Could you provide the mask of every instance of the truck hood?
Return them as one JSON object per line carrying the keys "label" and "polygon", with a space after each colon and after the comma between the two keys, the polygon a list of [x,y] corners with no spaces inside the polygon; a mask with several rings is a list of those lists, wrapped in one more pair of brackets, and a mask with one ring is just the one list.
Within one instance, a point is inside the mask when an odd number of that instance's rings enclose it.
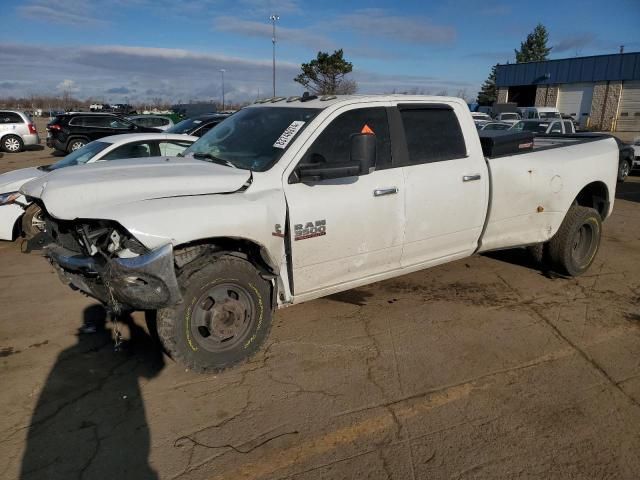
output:
{"label": "truck hood", "polygon": [[18,191],[22,185],[31,180],[46,175],[47,171],[42,171],[35,167],[25,168],[11,171],[0,175],[0,194]]}
{"label": "truck hood", "polygon": [[54,171],[45,176],[26,183],[20,190],[24,195],[41,199],[50,214],[59,219],[90,218],[99,207],[122,205],[138,201],[170,197],[202,195],[233,192],[239,189],[249,181],[252,172],[188,158],[172,157],[154,157],[156,158],[133,159],[94,163],[86,165],[81,168],[68,168]]}

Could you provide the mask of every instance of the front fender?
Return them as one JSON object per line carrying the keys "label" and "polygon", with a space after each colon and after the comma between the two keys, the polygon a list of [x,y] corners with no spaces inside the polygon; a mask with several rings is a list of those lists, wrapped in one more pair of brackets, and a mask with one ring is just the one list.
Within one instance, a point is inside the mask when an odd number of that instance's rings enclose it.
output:
{"label": "front fender", "polygon": [[106,206],[97,209],[90,217],[116,221],[144,245],[152,250],[170,242],[174,247],[199,241],[219,237],[246,239],[261,246],[282,272],[286,262],[284,244],[284,239],[281,234],[275,235],[277,223],[284,232],[286,213],[286,203],[282,190],[273,190],[250,193],[246,191],[237,193],[188,196],[139,201],[122,205]]}

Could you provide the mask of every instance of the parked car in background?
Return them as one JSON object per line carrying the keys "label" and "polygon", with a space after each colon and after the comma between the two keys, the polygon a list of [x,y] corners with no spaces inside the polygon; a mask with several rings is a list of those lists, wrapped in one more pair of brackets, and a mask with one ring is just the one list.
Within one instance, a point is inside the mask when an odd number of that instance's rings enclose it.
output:
{"label": "parked car in background", "polygon": [[136,115],[125,117],[131,121],[137,125],[144,127],[155,128],[165,131],[174,126],[174,122],[169,118],[164,116],[156,115]]}
{"label": "parked car in background", "polygon": [[567,114],[561,113],[561,116],[562,120],[567,120],[572,122],[574,126],[574,129],[577,131],[581,130],[581,127],[579,122],[572,116]]}
{"label": "parked car in background", "polygon": [[632,167],[633,170],[640,169],[640,137],[637,137],[634,141],[634,142],[632,146],[634,150],[634,158],[633,162]]}
{"label": "parked car in background", "polygon": [[557,119],[561,119],[560,113],[558,109],[554,107],[519,107],[520,114],[522,119],[539,119],[544,120]]}
{"label": "parked car in background", "polygon": [[508,124],[512,125],[518,122],[521,118],[520,114],[516,112],[503,112],[497,114],[494,119],[498,122],[508,123]]}
{"label": "parked car in background", "polygon": [[487,123],[492,121],[492,120],[491,116],[486,113],[480,112],[471,112],[471,115],[477,128]]}
{"label": "parked car in background", "polygon": [[474,120],[491,121],[492,119],[490,115],[486,113],[482,112],[471,112],[471,115]]}
{"label": "parked car in background", "polygon": [[0,175],[0,240],[12,240],[17,236],[22,235],[29,238],[43,230],[43,225],[40,208],[36,205],[29,205],[18,192],[19,188],[28,181],[41,177],[53,171],[68,167],[129,158],[168,157],[177,156],[199,138],[191,136],[161,133],[143,133],[141,134],[126,134],[106,137],[89,143],[51,165],[19,169]]}
{"label": "parked car in background", "polygon": [[484,123],[480,125],[476,125],[479,131],[480,130],[510,130],[513,125],[509,123],[497,122],[487,122],[489,123]]}
{"label": "parked car in background", "polygon": [[618,182],[624,182],[627,177],[634,168],[634,164],[636,163],[636,159],[634,146],[626,143],[622,141],[618,138],[612,135],[602,134],[603,137],[613,136],[618,144],[619,152],[619,157]]}
{"label": "parked car in background", "polygon": [[183,134],[201,137],[215,126],[231,115],[227,114],[217,114],[206,114],[186,119],[176,124],[172,127],[166,130],[169,133]]}
{"label": "parked car in background", "polygon": [[39,144],[40,140],[38,133],[34,124],[31,119],[25,112],[14,110],[0,110],[0,146],[3,151],[10,153],[14,153],[22,151],[25,146],[30,146]]}
{"label": "parked car in background", "polygon": [[527,131],[532,132],[535,134],[572,134],[576,133],[573,123],[567,120],[520,120],[511,128],[515,131]]}
{"label": "parked car in background", "polygon": [[47,146],[63,152],[70,153],[83,147],[91,141],[109,136],[127,133],[161,132],[161,129],[140,126],[118,115],[110,113],[71,112],[56,116],[47,126],[47,137],[46,142]]}

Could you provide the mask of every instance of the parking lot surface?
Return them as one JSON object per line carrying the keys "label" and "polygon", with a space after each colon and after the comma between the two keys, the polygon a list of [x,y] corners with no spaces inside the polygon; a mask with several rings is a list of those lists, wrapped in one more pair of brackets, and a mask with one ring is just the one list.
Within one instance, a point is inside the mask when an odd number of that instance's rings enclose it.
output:
{"label": "parking lot surface", "polygon": [[[20,242],[0,243],[0,450],[0,478],[53,479],[323,479],[552,478],[557,479],[640,478],[640,177],[631,177],[619,190],[613,216],[605,222],[601,249],[590,271],[578,279],[557,278],[536,268],[521,249],[478,256],[278,311],[268,343],[250,362],[217,375],[198,375],[184,370],[161,354],[140,313],[120,319],[126,343],[114,352],[111,324],[96,302],[66,288],[39,254],[20,254]],[[52,161],[49,148],[0,158],[0,171]],[[97,328],[96,333],[78,332],[83,323]]]}

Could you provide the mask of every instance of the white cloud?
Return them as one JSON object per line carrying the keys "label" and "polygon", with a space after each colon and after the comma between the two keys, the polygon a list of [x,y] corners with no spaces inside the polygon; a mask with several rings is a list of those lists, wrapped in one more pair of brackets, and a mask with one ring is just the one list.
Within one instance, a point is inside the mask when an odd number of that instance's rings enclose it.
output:
{"label": "white cloud", "polygon": [[59,83],[56,87],[56,89],[62,92],[70,92],[70,93],[79,91],[79,89],[74,80],[68,79],[64,79],[63,81]]}
{"label": "white cloud", "polygon": [[[214,28],[218,31],[229,32],[251,37],[268,38],[272,38],[272,25],[266,21],[261,22],[257,21],[245,20],[236,17],[228,16],[219,16],[214,19]],[[314,33],[312,29],[300,29],[284,27],[277,25],[277,39],[292,44],[302,44],[315,50],[325,50],[335,48],[335,43],[323,35]]]}
{"label": "white cloud", "polygon": [[97,5],[89,0],[58,0],[54,2],[43,0],[34,0],[36,1],[19,6],[17,10],[21,15],[30,19],[46,22],[51,22],[82,27],[93,27],[107,24],[105,20],[99,17]]}
{"label": "white cloud", "polygon": [[382,9],[371,8],[354,11],[353,13],[341,15],[333,21],[334,26],[340,28],[349,28],[372,38],[383,37],[395,42],[402,42],[412,44],[445,44],[452,43],[456,38],[456,31],[454,27],[445,25],[437,25],[427,18],[422,17],[393,15]]}

